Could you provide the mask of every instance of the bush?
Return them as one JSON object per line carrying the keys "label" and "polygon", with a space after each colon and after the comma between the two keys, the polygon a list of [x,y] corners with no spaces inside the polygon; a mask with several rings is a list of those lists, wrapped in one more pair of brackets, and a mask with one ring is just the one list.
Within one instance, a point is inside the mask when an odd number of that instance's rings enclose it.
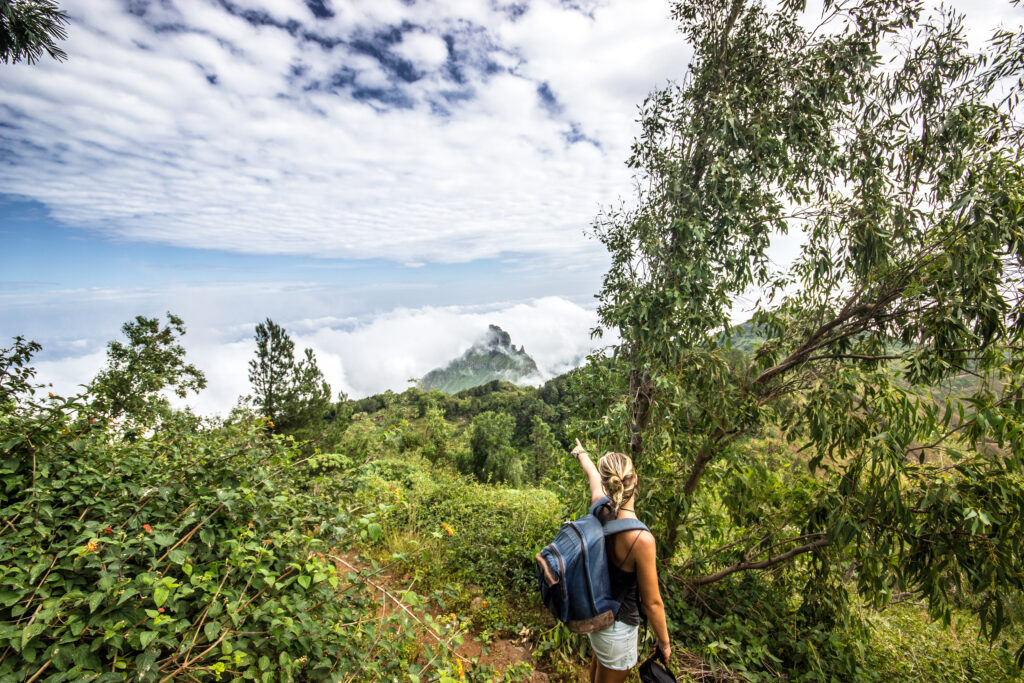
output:
{"label": "bush", "polygon": [[386,459],[368,463],[360,477],[353,504],[361,510],[378,509],[382,501],[387,503],[378,518],[384,533],[412,532],[435,541],[441,559],[435,575],[481,586],[487,594],[499,594],[519,599],[533,595],[536,589],[533,555],[555,535],[561,521],[562,507],[555,494],[541,489],[520,490],[484,485],[446,469],[433,467],[425,459],[413,458],[408,460]]}
{"label": "bush", "polygon": [[[23,397],[5,401],[0,412],[0,518],[5,522],[0,536],[0,680],[21,681],[46,674],[45,680],[156,680],[171,676],[230,676],[245,679],[323,679],[352,674],[361,680],[408,675],[408,662],[400,653],[411,646],[415,631],[398,625],[341,626],[361,622],[375,610],[372,598],[364,597],[358,584],[346,587],[326,552],[353,531],[348,516],[326,501],[338,500],[337,485],[328,480],[305,481],[311,470],[298,465],[290,440],[270,435],[265,420],[210,430],[198,428],[193,417],[164,418],[158,433],[127,442],[114,424],[89,413],[89,401],[52,397],[39,405]],[[314,487],[335,492],[326,496],[311,494]]]}

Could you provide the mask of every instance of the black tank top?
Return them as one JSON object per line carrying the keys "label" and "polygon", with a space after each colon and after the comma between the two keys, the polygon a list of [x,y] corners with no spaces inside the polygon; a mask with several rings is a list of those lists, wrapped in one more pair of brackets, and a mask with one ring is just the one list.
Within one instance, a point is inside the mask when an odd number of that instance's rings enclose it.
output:
{"label": "black tank top", "polygon": [[642,623],[639,609],[640,597],[636,573],[622,570],[615,564],[612,551],[613,543],[609,542],[606,546],[611,593],[613,598],[621,604],[615,616],[615,620],[630,625],[638,626]]}

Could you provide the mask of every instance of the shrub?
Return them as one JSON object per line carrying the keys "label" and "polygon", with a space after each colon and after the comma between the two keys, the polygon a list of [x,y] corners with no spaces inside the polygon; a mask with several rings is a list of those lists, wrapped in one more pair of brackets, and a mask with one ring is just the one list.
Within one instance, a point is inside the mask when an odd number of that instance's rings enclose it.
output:
{"label": "shrub", "polygon": [[210,430],[198,428],[193,417],[163,418],[159,432],[133,441],[124,440],[115,425],[90,413],[89,401],[51,397],[39,405],[24,396],[4,402],[0,415],[0,520],[0,680],[21,681],[46,674],[46,680],[154,680],[177,676],[229,676],[246,679],[323,679],[350,674],[365,680],[408,676],[408,661],[400,655],[415,633],[397,622],[361,625],[376,607],[357,584],[348,587],[327,556],[330,547],[353,531],[348,516],[333,506],[339,495],[312,495],[311,488],[338,489],[330,480],[306,481],[309,470],[299,466],[289,440],[270,435],[265,420]]}
{"label": "shrub", "polygon": [[360,510],[377,509],[383,500],[387,504],[378,517],[385,533],[409,531],[437,540],[443,565],[437,568],[437,575],[481,586],[485,592],[510,596],[533,595],[535,590],[533,554],[555,534],[561,521],[562,507],[554,493],[541,489],[518,490],[481,484],[444,468],[433,467],[425,459],[413,458],[406,460],[386,459],[368,463],[360,476],[354,502]]}

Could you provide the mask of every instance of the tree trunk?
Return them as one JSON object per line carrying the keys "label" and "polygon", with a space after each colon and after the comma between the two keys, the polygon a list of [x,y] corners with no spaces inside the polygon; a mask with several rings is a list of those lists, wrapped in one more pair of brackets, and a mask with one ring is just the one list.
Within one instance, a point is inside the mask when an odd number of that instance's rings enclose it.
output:
{"label": "tree trunk", "polygon": [[642,455],[643,451],[643,435],[648,425],[651,415],[653,383],[650,373],[635,367],[630,373],[629,382],[630,401],[629,414],[630,444],[630,453],[635,465]]}

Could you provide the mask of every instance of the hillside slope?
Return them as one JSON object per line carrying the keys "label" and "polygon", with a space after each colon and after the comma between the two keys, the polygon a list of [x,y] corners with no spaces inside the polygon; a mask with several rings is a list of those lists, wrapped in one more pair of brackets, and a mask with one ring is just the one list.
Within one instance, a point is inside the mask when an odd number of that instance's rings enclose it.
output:
{"label": "hillside slope", "polygon": [[490,325],[487,333],[473,344],[467,351],[444,367],[431,370],[419,381],[418,388],[425,390],[435,389],[448,393],[456,393],[497,379],[514,383],[520,383],[539,377],[539,371],[535,362],[525,351],[524,347],[517,348],[511,344],[511,336],[497,325]]}

